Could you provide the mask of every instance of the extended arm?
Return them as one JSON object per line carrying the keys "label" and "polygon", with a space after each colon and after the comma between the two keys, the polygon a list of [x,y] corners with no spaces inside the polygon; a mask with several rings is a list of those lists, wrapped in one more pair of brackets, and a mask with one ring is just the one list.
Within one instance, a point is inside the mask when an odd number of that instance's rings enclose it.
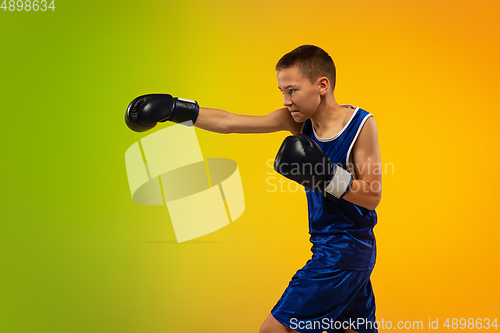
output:
{"label": "extended arm", "polygon": [[301,123],[297,123],[291,116],[287,108],[279,109],[262,116],[248,115],[237,114],[218,109],[206,108],[200,107],[198,118],[194,126],[209,131],[226,134],[233,133],[267,133],[279,131],[289,131],[296,135],[300,130]]}
{"label": "extended arm", "polygon": [[140,132],[149,130],[156,126],[157,123],[167,121],[190,124],[202,129],[214,132],[227,134],[230,133],[266,133],[287,130],[296,135],[300,130],[302,123],[295,122],[287,108],[282,108],[262,116],[246,115],[237,114],[218,109],[206,108],[201,107],[194,101],[175,98],[167,94],[150,94],[137,97],[128,106],[125,116],[125,120],[127,124],[132,130]]}

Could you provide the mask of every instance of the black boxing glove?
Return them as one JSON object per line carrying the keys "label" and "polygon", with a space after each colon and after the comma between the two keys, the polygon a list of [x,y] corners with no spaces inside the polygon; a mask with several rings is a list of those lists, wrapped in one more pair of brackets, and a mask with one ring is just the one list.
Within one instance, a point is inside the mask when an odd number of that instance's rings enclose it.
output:
{"label": "black boxing glove", "polygon": [[195,101],[178,98],[175,98],[167,94],[149,94],[137,97],[128,106],[125,116],[125,122],[129,128],[137,132],[141,132],[149,130],[156,126],[157,122],[162,122],[169,121],[177,123],[182,123],[187,121],[191,121],[193,125],[196,121],[199,110],[199,104]]}
{"label": "black boxing glove", "polygon": [[279,150],[274,163],[274,167],[275,171],[292,180],[312,190],[316,190],[321,192],[328,198],[332,200],[342,199],[349,189],[353,181],[353,177],[351,173],[335,164],[326,156],[316,142],[309,137],[303,134],[299,134],[294,136],[288,136],[283,142]]}

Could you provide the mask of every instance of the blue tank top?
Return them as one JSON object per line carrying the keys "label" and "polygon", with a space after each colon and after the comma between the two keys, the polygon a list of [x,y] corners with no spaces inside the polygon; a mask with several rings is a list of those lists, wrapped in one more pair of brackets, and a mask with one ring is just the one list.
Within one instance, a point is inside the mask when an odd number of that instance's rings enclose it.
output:
{"label": "blue tank top", "polygon": [[[310,190],[306,188],[306,193],[308,205],[309,225],[310,240],[312,244],[312,258],[339,268],[353,270],[369,270],[374,268],[376,257],[376,243],[373,228],[377,222],[377,216],[375,210],[370,210],[342,199],[337,202],[324,197],[319,191]],[[347,124],[336,136],[327,139],[319,138],[314,131],[311,120],[307,119],[301,132],[310,137],[317,143],[332,162],[355,174],[349,167],[349,157],[355,142],[364,123],[372,114],[357,107]]]}

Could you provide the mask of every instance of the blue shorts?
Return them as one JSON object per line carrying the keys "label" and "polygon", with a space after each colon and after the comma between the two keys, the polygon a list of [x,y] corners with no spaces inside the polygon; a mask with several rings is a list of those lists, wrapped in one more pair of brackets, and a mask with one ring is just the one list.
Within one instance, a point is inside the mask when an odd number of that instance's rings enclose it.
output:
{"label": "blue shorts", "polygon": [[359,271],[339,269],[316,260],[310,259],[293,277],[281,298],[271,311],[274,318],[284,325],[298,332],[326,333],[342,332],[341,327],[350,328],[360,333],[377,332],[375,321],[375,300],[370,279],[371,271]]}

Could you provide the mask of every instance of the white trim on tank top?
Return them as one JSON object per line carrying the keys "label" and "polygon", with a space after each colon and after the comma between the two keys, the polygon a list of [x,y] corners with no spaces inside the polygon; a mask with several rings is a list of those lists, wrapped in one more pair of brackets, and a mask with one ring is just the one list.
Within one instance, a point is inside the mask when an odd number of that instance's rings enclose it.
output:
{"label": "white trim on tank top", "polygon": [[311,126],[313,130],[313,132],[317,140],[321,142],[327,142],[332,141],[338,137],[345,131],[352,121],[354,117],[357,113],[359,109],[359,107],[356,107],[348,122],[342,129],[342,130],[332,137],[328,138],[320,138],[316,133],[313,126]]}

